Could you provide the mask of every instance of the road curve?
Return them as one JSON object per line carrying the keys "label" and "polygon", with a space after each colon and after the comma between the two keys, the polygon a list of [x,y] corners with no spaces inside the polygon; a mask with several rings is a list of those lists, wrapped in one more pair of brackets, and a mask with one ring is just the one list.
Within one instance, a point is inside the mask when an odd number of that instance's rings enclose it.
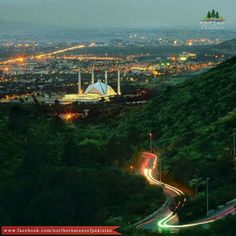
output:
{"label": "road curve", "polygon": [[[167,198],[171,199],[171,202],[174,197],[178,196],[178,202],[170,210],[170,206],[166,203],[162,206],[162,209],[157,211],[150,216],[146,218],[142,221],[137,223],[136,226],[138,228],[147,228],[148,225],[152,225],[150,226],[155,228],[157,225],[159,230],[164,229],[176,229],[192,227],[211,223],[223,218],[227,215],[232,214],[236,212],[236,208],[234,202],[221,210],[217,211],[212,215],[187,224],[176,224],[172,221],[177,218],[177,211],[182,208],[186,201],[186,197],[183,191],[173,186],[164,183],[154,178],[154,170],[156,170],[157,162],[157,157],[155,154],[144,152],[143,154],[143,158],[142,171],[144,175],[149,182],[149,183],[154,185],[161,186],[166,194]],[[153,223],[156,223],[156,226],[153,226]]]}

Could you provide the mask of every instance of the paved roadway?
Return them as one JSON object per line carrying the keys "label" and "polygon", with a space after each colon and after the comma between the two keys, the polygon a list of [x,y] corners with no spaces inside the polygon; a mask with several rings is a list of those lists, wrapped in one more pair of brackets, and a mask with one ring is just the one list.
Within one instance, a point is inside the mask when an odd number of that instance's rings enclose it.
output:
{"label": "paved roadway", "polygon": [[157,180],[155,176],[156,168],[158,164],[158,160],[157,156],[151,153],[145,152],[144,151],[143,156],[142,172],[150,184],[160,186],[162,187],[167,199],[165,203],[162,207],[152,214],[136,224],[136,228],[150,229],[155,231],[157,230],[161,231],[163,229],[168,229],[173,232],[174,232],[181,228],[193,227],[195,226],[208,224],[216,221],[223,218],[227,215],[236,213],[236,206],[234,201],[228,204],[220,210],[214,212],[207,217],[203,218],[187,224],[179,224],[178,219],[177,211],[184,206],[187,199],[183,191],[173,186],[169,185]]}

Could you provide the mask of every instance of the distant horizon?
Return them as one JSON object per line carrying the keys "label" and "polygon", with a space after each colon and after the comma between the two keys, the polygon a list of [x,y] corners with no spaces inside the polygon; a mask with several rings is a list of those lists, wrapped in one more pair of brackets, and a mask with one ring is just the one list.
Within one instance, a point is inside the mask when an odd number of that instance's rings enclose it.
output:
{"label": "distant horizon", "polygon": [[57,28],[81,28],[86,29],[109,28],[154,28],[159,27],[164,28],[195,28],[200,24],[200,20],[206,16],[208,11],[215,9],[220,15],[226,19],[225,27],[236,27],[236,19],[234,9],[236,9],[236,0],[228,0],[227,4],[221,0],[215,0],[213,4],[211,0],[201,0],[197,1],[191,0],[179,0],[177,4],[171,0],[84,0],[0,0],[0,21],[10,21],[27,24],[34,26]]}
{"label": "distant horizon", "polygon": [[[164,26],[166,25],[152,26],[96,26],[86,27],[66,26],[57,26],[41,24],[34,23],[34,24],[22,21],[10,21],[4,20],[0,18],[0,27],[5,25],[3,24],[7,24],[10,26],[15,26],[15,24],[18,26],[24,26],[25,29],[31,30],[32,27],[36,29],[36,30],[41,28],[43,30],[59,30],[64,31],[62,30],[79,31],[87,31],[108,30],[114,30],[118,29],[133,30],[152,30],[150,29],[157,30],[159,29],[164,30],[172,30],[170,29],[177,30],[202,30],[201,27],[200,23],[197,25],[188,26],[180,25]],[[217,31],[232,30],[236,30],[236,25],[223,25],[225,26],[221,29],[217,29]]]}

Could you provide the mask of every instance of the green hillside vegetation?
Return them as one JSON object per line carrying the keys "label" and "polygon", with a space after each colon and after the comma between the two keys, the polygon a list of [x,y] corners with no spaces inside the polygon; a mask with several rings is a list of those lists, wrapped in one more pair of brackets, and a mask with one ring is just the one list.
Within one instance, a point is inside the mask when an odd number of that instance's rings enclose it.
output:
{"label": "green hillside vegetation", "polygon": [[[233,130],[236,126],[236,57],[199,76],[189,80],[179,85],[170,87],[160,94],[148,105],[123,121],[119,128],[122,130],[130,130],[130,124],[134,133],[139,134],[139,139],[143,140],[147,140],[144,145],[148,146],[147,133],[151,131],[154,137],[154,145],[159,147],[161,151],[163,167],[166,176],[172,176],[181,182],[186,184],[190,182],[197,176],[203,180],[208,177],[210,178],[210,208],[213,209],[218,205],[223,204],[236,197],[236,179],[234,170],[233,155]],[[196,211],[197,215],[193,215],[195,211],[191,208],[190,212],[183,210],[183,218],[189,218],[184,215],[184,212],[193,218],[205,213],[205,198],[203,197],[205,188],[204,180],[202,186],[199,186],[200,194],[199,198],[204,199],[195,206],[201,211]]]}
{"label": "green hillside vegetation", "polygon": [[[149,187],[142,177],[128,174],[126,170],[129,165],[136,164],[137,153],[149,148],[148,132],[153,132],[153,146],[161,151],[164,181],[170,181],[170,177],[183,186],[193,182],[195,175],[202,179],[202,183],[199,187],[199,197],[195,199],[190,198],[189,203],[180,215],[182,221],[187,221],[205,215],[204,181],[206,177],[210,177],[210,210],[236,197],[236,178],[233,169],[233,128],[236,128],[236,57],[197,77],[191,78],[180,84],[168,86],[157,93],[154,99],[149,103],[135,107],[120,106],[109,104],[99,107],[101,111],[98,115],[77,123],[67,124],[50,115],[41,114],[38,107],[25,108],[26,106],[5,108],[1,110],[0,123],[0,159],[1,163],[0,172],[0,207],[1,211],[0,224],[95,224],[114,223],[126,225],[147,215],[160,206],[164,200],[161,190]],[[45,212],[41,211],[45,205]]]}
{"label": "green hillside vegetation", "polygon": [[77,127],[72,124],[67,124],[55,117],[41,113],[35,107],[15,106],[8,108],[2,108],[0,118],[0,212],[0,225],[98,225],[111,224],[125,225],[138,221],[161,206],[165,200],[162,190],[150,186],[140,175],[132,175],[128,172],[121,169],[120,163],[125,162],[132,156],[134,151],[125,139],[111,136],[113,131],[105,127],[95,125],[90,127],[87,123]]}

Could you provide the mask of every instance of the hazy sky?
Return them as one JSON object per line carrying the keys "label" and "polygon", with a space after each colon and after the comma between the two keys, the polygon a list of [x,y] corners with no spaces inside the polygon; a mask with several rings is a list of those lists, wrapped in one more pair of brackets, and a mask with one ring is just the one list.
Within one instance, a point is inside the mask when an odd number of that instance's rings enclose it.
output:
{"label": "hazy sky", "polygon": [[195,26],[199,25],[199,20],[206,15],[207,11],[213,8],[220,12],[227,20],[227,25],[236,26],[236,16],[235,12],[236,6],[236,0],[0,0],[0,20],[13,21],[19,21],[34,24],[44,24],[50,26],[59,25],[61,26],[82,28],[101,27],[143,27],[149,26],[153,27],[164,26]]}

